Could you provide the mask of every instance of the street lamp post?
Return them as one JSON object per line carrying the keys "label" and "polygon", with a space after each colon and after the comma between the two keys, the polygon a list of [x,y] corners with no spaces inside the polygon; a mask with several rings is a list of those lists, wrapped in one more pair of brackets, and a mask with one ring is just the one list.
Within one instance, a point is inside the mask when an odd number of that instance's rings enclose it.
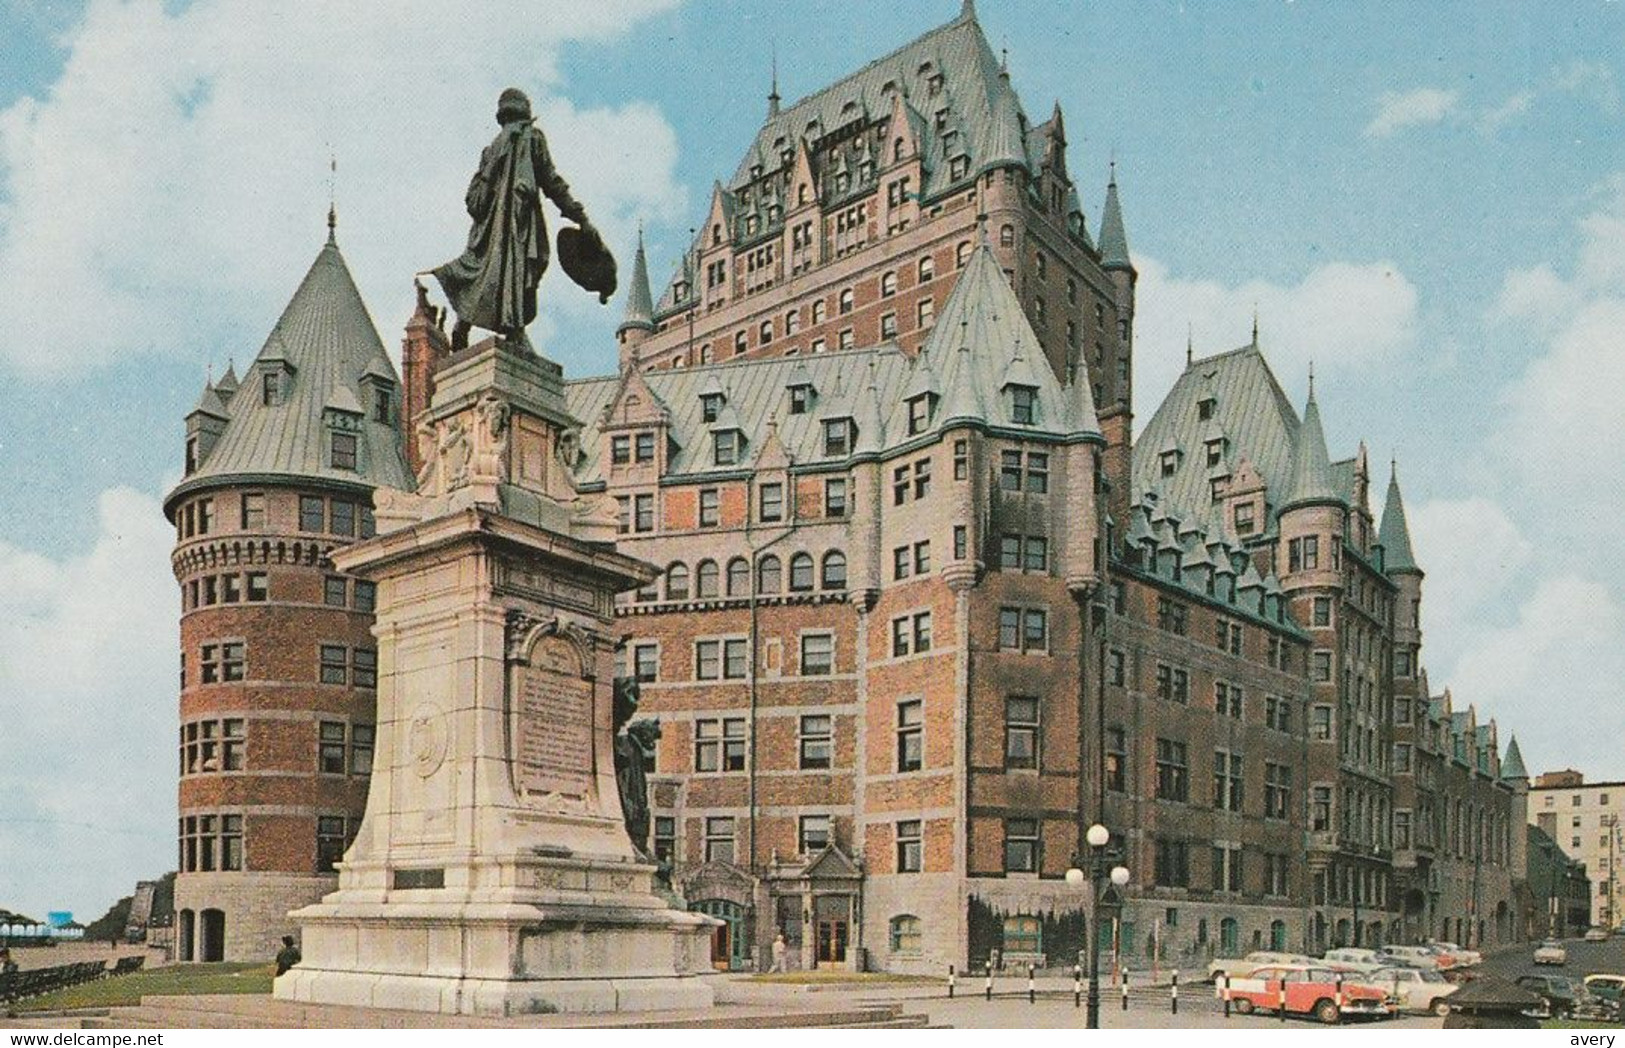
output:
{"label": "street lamp post", "polygon": [[1126,867],[1119,865],[1107,870],[1107,847],[1111,835],[1105,826],[1095,823],[1088,828],[1085,838],[1089,850],[1087,875],[1081,867],[1081,856],[1078,864],[1067,870],[1065,877],[1068,886],[1080,888],[1087,882],[1091,885],[1093,905],[1088,929],[1089,979],[1086,1014],[1086,1028],[1098,1029],[1100,1008],[1099,981],[1100,924],[1107,881],[1120,888],[1127,884],[1130,875]]}

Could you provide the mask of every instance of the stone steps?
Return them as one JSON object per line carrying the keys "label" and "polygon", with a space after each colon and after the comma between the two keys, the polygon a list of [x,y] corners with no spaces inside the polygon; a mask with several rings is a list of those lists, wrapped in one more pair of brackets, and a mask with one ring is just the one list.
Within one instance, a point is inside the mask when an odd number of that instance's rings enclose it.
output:
{"label": "stone steps", "polygon": [[462,1016],[341,1006],[303,1004],[250,995],[144,998],[139,1006],[115,1008],[102,1015],[83,1016],[76,1021],[82,1029],[127,1029],[482,1028],[759,1029],[778,1028],[925,1029],[928,1022],[926,1015],[905,1013],[901,1003],[872,1003],[811,1009],[762,1006],[721,1006],[707,1011],[519,1016]]}

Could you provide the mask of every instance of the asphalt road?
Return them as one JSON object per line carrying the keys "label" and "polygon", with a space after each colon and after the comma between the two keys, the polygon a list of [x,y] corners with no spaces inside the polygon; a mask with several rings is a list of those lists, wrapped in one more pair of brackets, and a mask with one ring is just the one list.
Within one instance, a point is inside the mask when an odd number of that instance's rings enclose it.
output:
{"label": "asphalt road", "polygon": [[1487,958],[1480,967],[1486,973],[1510,980],[1525,974],[1543,973],[1564,975],[1579,984],[1586,975],[1597,973],[1625,974],[1625,935],[1616,934],[1603,943],[1587,943],[1580,939],[1563,939],[1568,955],[1567,964],[1563,966],[1534,965],[1532,959],[1537,943],[1528,944]]}

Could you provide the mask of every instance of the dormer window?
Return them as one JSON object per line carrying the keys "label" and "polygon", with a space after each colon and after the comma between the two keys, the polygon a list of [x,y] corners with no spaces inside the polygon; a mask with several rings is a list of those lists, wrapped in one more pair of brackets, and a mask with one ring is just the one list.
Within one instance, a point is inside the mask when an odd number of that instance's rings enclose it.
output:
{"label": "dormer window", "polygon": [[850,454],[852,442],[852,425],[850,419],[826,419],[823,424],[824,457],[844,457]]}
{"label": "dormer window", "polygon": [[800,384],[789,387],[790,404],[789,411],[790,415],[798,415],[805,414],[811,406],[813,398],[813,388],[806,384]]}
{"label": "dormer window", "polygon": [[1014,385],[1010,386],[1012,421],[1017,424],[1030,425],[1037,423],[1037,389],[1031,386]]}
{"label": "dormer window", "polygon": [[1216,408],[1216,398],[1208,396],[1199,401],[1198,408],[1199,420],[1206,421],[1213,418]]}
{"label": "dormer window", "polygon": [[374,390],[373,418],[376,422],[386,425],[392,424],[392,398],[389,389],[380,387]]}
{"label": "dormer window", "polygon": [[262,386],[262,403],[266,406],[279,406],[283,401],[283,385],[284,375],[279,372],[268,372],[263,375]]}
{"label": "dormer window", "polygon": [[347,432],[332,432],[330,436],[330,466],[335,469],[358,470],[358,443],[356,434]]}
{"label": "dormer window", "polygon": [[1217,467],[1222,464],[1225,442],[1223,438],[1216,438],[1206,442],[1206,463],[1209,468]]}
{"label": "dormer window", "polygon": [[712,461],[721,466],[738,466],[741,441],[738,429],[725,429],[711,434]]}
{"label": "dormer window", "polygon": [[923,432],[930,425],[934,398],[927,392],[912,398],[908,402],[908,431],[910,435],[916,435]]}
{"label": "dormer window", "polygon": [[1159,457],[1160,473],[1162,477],[1172,477],[1179,466],[1180,454],[1177,450],[1169,450],[1161,453]]}
{"label": "dormer window", "polygon": [[702,418],[704,422],[709,423],[715,422],[719,416],[724,400],[722,393],[709,393],[701,396]]}

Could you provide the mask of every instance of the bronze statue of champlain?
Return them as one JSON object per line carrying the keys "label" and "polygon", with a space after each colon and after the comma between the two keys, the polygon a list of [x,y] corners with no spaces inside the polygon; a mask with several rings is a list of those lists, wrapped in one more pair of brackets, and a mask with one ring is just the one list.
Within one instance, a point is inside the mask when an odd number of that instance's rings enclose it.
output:
{"label": "bronze statue of champlain", "polygon": [[512,346],[529,348],[524,330],[537,314],[537,287],[552,257],[541,200],[544,196],[558,207],[564,218],[580,226],[560,231],[560,263],[573,280],[606,302],[615,289],[615,262],[567,183],[554,167],[543,132],[534,123],[528,96],[511,87],[500,95],[496,117],[502,129],[484,152],[464,198],[472,223],[466,248],[459,257],[428,272],[438,280],[458,318],[452,334],[453,350],[466,348],[470,329],[476,326],[496,333]]}

